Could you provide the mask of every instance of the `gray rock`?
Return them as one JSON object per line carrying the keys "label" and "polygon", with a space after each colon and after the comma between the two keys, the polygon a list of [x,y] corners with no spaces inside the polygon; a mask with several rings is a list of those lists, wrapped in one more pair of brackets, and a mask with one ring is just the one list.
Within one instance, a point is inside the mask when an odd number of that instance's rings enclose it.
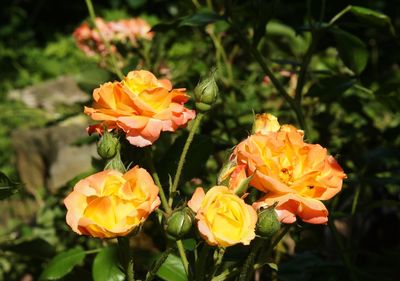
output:
{"label": "gray rock", "polygon": [[22,181],[30,192],[34,192],[40,188],[45,187],[51,191],[55,191],[79,174],[90,171],[91,165],[92,157],[96,157],[96,144],[74,145],[76,141],[87,136],[86,129],[86,121],[82,122],[83,116],[74,118],[53,126],[45,128],[27,129],[16,130],[12,135],[12,143],[16,158],[16,165]]}
{"label": "gray rock", "polygon": [[77,103],[83,103],[89,100],[90,96],[81,90],[72,76],[60,76],[60,77],[32,86],[23,89],[13,90],[8,93],[8,97],[13,100],[17,100],[22,102],[27,106],[31,108],[40,108],[49,113],[56,118],[60,116],[60,113],[70,112],[69,108],[76,108]]}

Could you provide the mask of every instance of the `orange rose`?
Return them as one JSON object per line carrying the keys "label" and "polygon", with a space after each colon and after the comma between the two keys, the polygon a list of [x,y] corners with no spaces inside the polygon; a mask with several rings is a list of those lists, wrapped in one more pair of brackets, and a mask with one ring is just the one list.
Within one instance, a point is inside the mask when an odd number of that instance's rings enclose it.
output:
{"label": "orange rose", "polygon": [[195,117],[195,112],[184,107],[184,103],[188,100],[185,89],[173,89],[169,80],[159,80],[150,72],[143,70],[129,72],[122,82],[105,83],[99,88],[95,89],[93,93],[94,103],[93,108],[85,107],[85,113],[95,120],[102,121],[100,125],[91,126],[88,132],[101,131],[104,126],[110,129],[122,129],[126,134],[127,140],[133,145],[141,147],[150,145],[159,138],[161,131],[174,131],[179,128],[186,126],[187,122],[191,120]]}
{"label": "orange rose", "polygon": [[78,234],[102,238],[110,238],[120,236],[124,236],[128,234],[146,220],[150,213],[154,211],[160,204],[160,200],[158,196],[158,188],[154,183],[149,173],[143,169],[136,166],[124,174],[113,170],[108,170],[97,173],[79,181],[75,186],[73,191],[65,198],[64,202],[68,211],[66,217],[67,224]]}
{"label": "orange rose", "polygon": [[252,135],[238,145],[234,152],[238,164],[245,164],[249,174],[254,174],[250,184],[267,194],[253,205],[258,208],[278,202],[276,209],[282,222],[287,223],[293,223],[296,219],[296,215],[306,222],[318,224],[326,223],[328,212],[325,206],[318,200],[327,200],[331,198],[341,190],[342,182],[346,175],[333,157],[327,154],[327,150],[317,144],[308,144],[303,141],[303,132],[290,125],[282,125],[278,131],[258,128],[258,134]]}
{"label": "orange rose", "polygon": [[197,188],[191,199],[187,205],[196,213],[196,218],[198,221],[198,228],[201,235],[206,241],[210,245],[222,247],[226,247],[241,243],[245,245],[249,245],[251,240],[255,238],[255,227],[257,219],[257,212],[249,205],[245,204],[245,202],[225,186],[214,186],[205,194],[203,188]]}

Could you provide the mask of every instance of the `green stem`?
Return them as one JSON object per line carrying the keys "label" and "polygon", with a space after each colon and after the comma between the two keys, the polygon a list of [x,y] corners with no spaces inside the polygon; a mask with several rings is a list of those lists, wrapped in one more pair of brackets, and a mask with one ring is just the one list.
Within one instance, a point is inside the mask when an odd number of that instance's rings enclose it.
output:
{"label": "green stem", "polygon": [[218,55],[218,52],[221,56],[223,60],[225,65],[226,71],[228,77],[229,85],[233,84],[233,73],[231,64],[227,56],[224,48],[219,38],[215,35],[214,30],[210,30],[208,33],[213,42],[217,52]]}
{"label": "green stem", "polygon": [[183,244],[181,240],[177,240],[176,243],[180,257],[182,261],[185,271],[187,276],[189,276],[189,263],[186,254]]}
{"label": "green stem", "polygon": [[314,53],[317,42],[318,37],[316,33],[317,32],[312,32],[312,40],[308,49],[304,57],[304,58],[298,78],[298,81],[297,86],[295,92],[295,101],[300,108],[301,104],[301,101],[303,93],[303,89],[305,84],[306,79],[306,75],[308,71],[308,68],[312,58],[313,53]]}
{"label": "green stem", "polygon": [[118,237],[118,242],[120,254],[121,255],[122,265],[124,269],[126,276],[126,281],[134,281],[134,277],[133,260],[130,247],[129,238],[127,237]]}
{"label": "green stem", "polygon": [[199,0],[192,0],[193,5],[198,9],[202,8],[201,7],[201,6],[198,1]]}
{"label": "green stem", "polygon": [[199,112],[197,115],[191,128],[187,139],[184,146],[182,153],[179,160],[178,165],[174,179],[171,189],[171,192],[169,200],[169,206],[172,207],[174,194],[176,192],[180,179],[182,171],[186,157],[188,151],[191,143],[204,115],[203,113]]}
{"label": "green stem", "polygon": [[205,268],[209,254],[210,254],[211,247],[208,244],[204,243],[200,253],[199,258],[196,262],[195,267],[195,280],[198,281],[203,281],[206,274],[205,273]]}
{"label": "green stem", "polygon": [[112,65],[113,65],[113,72],[122,80],[124,77],[117,64],[117,61],[111,49],[111,47],[109,43],[105,38],[100,29],[97,27],[96,22],[96,17],[93,5],[91,0],[85,0],[88,9],[89,15],[93,25],[97,30],[99,33],[101,39],[105,45],[108,53],[110,57]]}
{"label": "green stem", "polygon": [[170,214],[172,211],[171,207],[168,204],[168,202],[162,186],[157,172],[156,171],[154,164],[151,147],[147,147],[149,148],[145,148],[145,152],[150,171],[154,180],[156,184],[159,188],[159,193],[163,209],[168,213],[166,214]]}
{"label": "green stem", "polygon": [[347,254],[346,249],[344,249],[344,247],[338,232],[337,231],[336,226],[335,226],[333,221],[329,220],[328,224],[331,231],[334,237],[336,242],[339,249],[338,249],[341,255],[343,261],[350,275],[350,280],[355,281],[359,280],[358,279],[354,272],[354,269],[349,257]]}
{"label": "green stem", "polygon": [[291,226],[290,224],[286,224],[281,230],[275,237],[276,238],[272,239],[270,244],[267,250],[264,254],[260,255],[261,257],[258,259],[262,261],[263,262],[259,262],[254,265],[254,270],[260,269],[261,268],[268,263],[268,259],[271,255],[273,251],[276,246],[289,231]]}
{"label": "green stem", "polygon": [[301,108],[290,95],[289,95],[280,82],[269,68],[259,50],[248,41],[247,37],[243,35],[242,31],[238,28],[234,22],[229,21],[227,22],[231,25],[238,35],[239,39],[246,48],[259,64],[265,73],[271,80],[272,83],[278,91],[279,94],[287,101],[289,105],[295,113],[301,128],[306,131],[306,126],[304,116]]}
{"label": "green stem", "polygon": [[360,193],[361,195],[361,190],[364,185],[364,181],[363,180],[366,169],[365,167],[361,170],[360,175],[360,179],[358,185],[357,185],[354,197],[352,204],[351,211],[351,215],[354,216],[356,211],[359,199]]}
{"label": "green stem", "polygon": [[251,250],[244,263],[239,277],[239,281],[246,281],[250,280],[251,277],[254,269],[253,268],[254,263],[257,255],[263,244],[263,240],[258,238],[256,238],[252,244]]}
{"label": "green stem", "polygon": [[153,265],[150,271],[147,273],[145,281],[152,281],[155,277],[159,269],[168,257],[171,252],[172,252],[173,248],[169,248],[160,255],[160,256]]}
{"label": "green stem", "polygon": [[[261,268],[267,264],[268,262],[267,258],[268,259],[272,252],[275,247],[288,232],[290,229],[290,225],[285,225],[283,228],[276,236],[270,244],[265,254],[263,255],[262,260],[266,260],[263,262],[259,262],[255,264],[250,261],[248,261],[249,257],[246,259],[245,266],[244,264],[242,271],[237,268],[228,268],[224,270],[221,274],[213,278],[212,277],[212,281],[221,281],[226,280],[235,276],[241,273],[243,274],[243,270],[244,270],[247,262],[250,267],[251,265],[253,271]],[[254,251],[259,250],[262,246],[262,240],[261,242],[257,242],[259,243]],[[238,279],[241,280],[247,280],[245,279]],[[253,254],[251,252],[249,256]],[[249,258],[252,259],[252,257]]]}
{"label": "green stem", "polygon": [[225,253],[226,248],[220,248],[218,249],[217,250],[217,256],[215,262],[214,268],[212,276],[213,278],[216,275],[220,268],[222,263],[223,257]]}
{"label": "green stem", "polygon": [[240,272],[238,268],[229,268],[227,269],[226,269],[220,274],[219,275],[212,278],[211,281],[221,281],[228,280],[230,278],[235,276],[239,274]]}
{"label": "green stem", "polygon": [[331,26],[339,19],[345,14],[351,10],[352,6],[350,5],[349,5],[331,19],[328,25]]}
{"label": "green stem", "polygon": [[89,250],[85,251],[86,256],[87,255],[92,254],[94,254],[99,252],[104,249],[102,248],[98,249]]}
{"label": "green stem", "polygon": [[121,151],[117,151],[116,155],[111,159],[107,160],[107,162],[104,168],[104,170],[110,169],[118,171],[122,173],[126,173],[126,169],[121,159],[120,152]]}
{"label": "green stem", "polygon": [[[300,72],[299,74],[298,81],[295,93],[295,100],[299,107],[301,105],[301,101],[303,93],[303,89],[305,84],[306,76],[308,69],[310,63],[318,41],[320,36],[319,32],[325,12],[325,0],[322,0],[320,12],[319,21],[317,27],[312,23],[311,18],[311,11],[308,16],[312,30],[311,34],[312,36],[312,40],[308,49],[304,57]],[[309,6],[307,10],[312,10]]]}

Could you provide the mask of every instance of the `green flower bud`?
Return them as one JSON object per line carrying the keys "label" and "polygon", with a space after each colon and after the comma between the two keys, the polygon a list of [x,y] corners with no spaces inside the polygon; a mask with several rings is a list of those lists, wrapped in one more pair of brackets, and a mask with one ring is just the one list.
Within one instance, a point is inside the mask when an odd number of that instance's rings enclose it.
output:
{"label": "green flower bud", "polygon": [[190,232],[194,219],[192,213],[192,211],[188,208],[186,207],[184,208],[176,211],[168,218],[167,223],[167,228],[166,230],[169,235],[178,240],[180,239]]}
{"label": "green flower bud", "polygon": [[113,158],[119,150],[119,140],[106,130],[105,129],[103,135],[98,143],[97,147],[97,151],[101,158],[105,159],[105,160]]}
{"label": "green flower bud", "polygon": [[258,220],[256,226],[256,234],[263,238],[270,238],[279,230],[281,225],[279,221],[276,213],[274,207],[276,206],[272,206],[267,208],[266,208],[259,211],[258,216]]}
{"label": "green flower bud", "polygon": [[217,98],[219,90],[214,78],[214,71],[212,71],[208,77],[204,79],[198,84],[194,90],[194,95],[196,104],[196,108],[197,110],[202,112],[210,110],[212,106],[215,102]]}

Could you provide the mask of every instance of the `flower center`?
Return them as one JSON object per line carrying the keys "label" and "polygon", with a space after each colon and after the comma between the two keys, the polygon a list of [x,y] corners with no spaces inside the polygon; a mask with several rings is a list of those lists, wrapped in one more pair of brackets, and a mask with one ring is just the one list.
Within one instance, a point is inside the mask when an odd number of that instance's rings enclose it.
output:
{"label": "flower center", "polygon": [[279,173],[279,177],[280,181],[286,184],[286,185],[290,185],[293,184],[293,167],[289,166],[291,167],[282,168]]}

